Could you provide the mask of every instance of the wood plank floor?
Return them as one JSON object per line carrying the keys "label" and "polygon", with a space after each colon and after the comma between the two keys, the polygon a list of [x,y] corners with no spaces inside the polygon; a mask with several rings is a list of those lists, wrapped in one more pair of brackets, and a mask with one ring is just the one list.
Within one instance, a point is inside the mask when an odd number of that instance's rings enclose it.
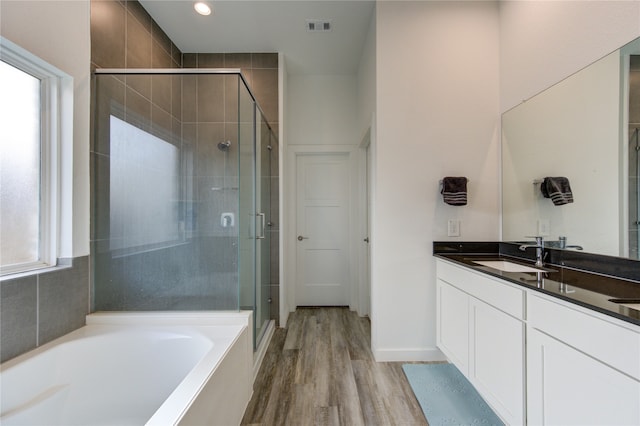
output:
{"label": "wood plank floor", "polygon": [[369,425],[428,425],[401,367],[402,363],[375,363],[370,348],[370,322],[345,308],[299,308],[289,316],[287,329],[277,329],[273,337],[254,385],[254,393],[245,413],[242,424],[271,426],[280,425],[342,425],[346,426]]}

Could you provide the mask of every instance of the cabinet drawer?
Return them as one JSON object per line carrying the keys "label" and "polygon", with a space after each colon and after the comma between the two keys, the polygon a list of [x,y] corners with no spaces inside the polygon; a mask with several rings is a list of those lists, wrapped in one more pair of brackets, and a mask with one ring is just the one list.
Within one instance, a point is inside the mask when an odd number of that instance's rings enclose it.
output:
{"label": "cabinet drawer", "polygon": [[629,328],[578,310],[566,303],[547,300],[536,295],[529,295],[527,306],[529,325],[606,364],[635,378],[640,380],[640,328],[636,330]]}
{"label": "cabinet drawer", "polygon": [[438,278],[467,293],[482,301],[499,309],[508,314],[520,319],[524,319],[524,307],[525,293],[523,289],[519,289],[464,268],[453,265],[445,261],[437,260],[437,274]]}

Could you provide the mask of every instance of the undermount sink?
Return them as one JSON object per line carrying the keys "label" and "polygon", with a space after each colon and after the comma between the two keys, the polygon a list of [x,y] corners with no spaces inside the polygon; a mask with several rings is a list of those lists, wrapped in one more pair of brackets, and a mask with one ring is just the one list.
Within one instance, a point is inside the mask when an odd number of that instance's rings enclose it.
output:
{"label": "undermount sink", "polygon": [[482,261],[478,260],[473,262],[480,265],[485,266],[505,272],[532,272],[536,273],[541,272],[546,272],[544,270],[504,260],[492,260]]}

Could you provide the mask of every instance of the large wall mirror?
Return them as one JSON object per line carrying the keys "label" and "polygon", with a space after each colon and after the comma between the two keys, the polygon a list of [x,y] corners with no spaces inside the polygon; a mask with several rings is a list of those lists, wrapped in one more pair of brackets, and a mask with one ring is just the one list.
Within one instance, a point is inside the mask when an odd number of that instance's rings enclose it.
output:
{"label": "large wall mirror", "polygon": [[[502,121],[502,155],[503,241],[523,241],[529,236],[541,235],[552,244],[566,236],[566,245],[582,247],[586,252],[639,259],[639,223],[640,158],[640,39],[637,39],[503,114]],[[541,194],[540,180],[549,177],[565,176],[569,180],[575,202],[557,206]]]}

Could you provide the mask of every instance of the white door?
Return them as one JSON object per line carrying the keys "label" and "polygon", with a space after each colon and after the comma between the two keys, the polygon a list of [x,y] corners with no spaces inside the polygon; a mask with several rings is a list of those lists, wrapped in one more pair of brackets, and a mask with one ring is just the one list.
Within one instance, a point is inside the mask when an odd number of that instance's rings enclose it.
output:
{"label": "white door", "polygon": [[296,305],[301,306],[342,306],[349,305],[349,222],[350,200],[349,192],[350,184],[349,157],[345,152],[336,154],[309,154],[297,156],[296,165],[297,240],[296,259]]}

